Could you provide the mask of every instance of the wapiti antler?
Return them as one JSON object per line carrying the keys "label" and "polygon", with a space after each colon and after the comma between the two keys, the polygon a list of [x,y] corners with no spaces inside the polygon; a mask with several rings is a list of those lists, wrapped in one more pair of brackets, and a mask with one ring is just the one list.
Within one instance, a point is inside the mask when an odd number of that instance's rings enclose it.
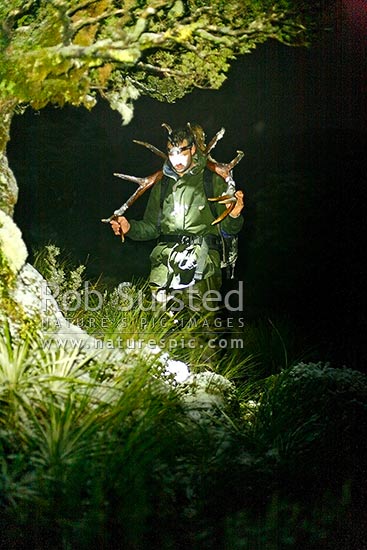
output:
{"label": "wapiti antler", "polygon": [[207,157],[207,167],[227,181],[227,190],[223,195],[218,197],[208,198],[209,201],[228,205],[221,215],[215,219],[212,223],[212,226],[220,222],[231,213],[236,203],[235,191],[236,193],[235,183],[232,177],[232,170],[240,161],[245,154],[241,151],[237,151],[237,156],[229,163],[220,163],[211,157],[210,153],[214,148],[219,140],[223,138],[225,131],[223,127],[219,130],[211,140],[207,146],[205,142],[205,133],[201,126],[188,124],[194,136],[198,146]]}
{"label": "wapiti antler", "polygon": [[[207,199],[211,201],[229,205],[220,216],[213,221],[212,225],[216,224],[223,220],[233,209],[236,203],[235,192],[235,184],[232,178],[232,170],[240,161],[245,154],[241,151],[237,151],[237,156],[229,163],[220,163],[213,159],[209,154],[218,142],[224,135],[225,129],[221,128],[210,141],[207,146],[205,142],[205,133],[202,127],[196,124],[187,123],[195,139],[197,146],[207,157],[207,167],[211,170],[216,173],[228,182],[227,190],[222,196]],[[160,170],[146,177],[139,177],[116,173],[114,175],[123,179],[137,183],[139,187],[128,199],[124,204],[109,217],[101,220],[103,223],[108,223],[120,216],[122,216],[126,211],[142,194],[156,183],[162,179],[164,171]],[[162,159],[167,160],[167,155],[155,146],[149,143],[137,140],[132,141],[147,148]],[[166,128],[169,138],[172,133],[172,128],[166,123],[162,123],[162,127]]]}
{"label": "wapiti antler", "polygon": [[234,181],[232,177],[232,170],[240,161],[245,154],[241,151],[237,151],[237,155],[229,164],[219,163],[211,159],[207,161],[207,166],[218,174],[227,181],[227,189],[223,196],[208,198],[209,201],[228,205],[226,210],[212,222],[212,226],[220,222],[231,213],[235,206],[237,200],[235,196],[236,189]]}
{"label": "wapiti antler", "polygon": [[[109,218],[101,219],[102,223],[109,223],[114,220],[123,215],[126,211],[144,192],[150,188],[162,178],[163,174],[162,169],[149,176],[142,178],[137,177],[119,173],[114,173],[114,175],[120,178],[125,180],[135,182],[140,186],[136,190],[119,209],[115,210],[113,214]],[[121,232],[121,238],[124,242],[124,236]]]}
{"label": "wapiti antler", "polygon": [[[217,218],[213,221],[213,225],[218,223],[228,216],[233,209],[236,202],[235,193],[236,189],[232,177],[232,169],[240,162],[244,155],[243,151],[238,150],[235,158],[229,163],[221,163],[217,161],[210,156],[210,152],[214,149],[220,139],[222,139],[226,130],[222,127],[214,136],[206,146],[206,137],[203,129],[200,125],[196,124],[187,123],[195,139],[195,142],[198,147],[207,157],[207,167],[212,171],[216,173],[225,180],[229,180],[226,192],[222,196],[210,198],[208,200],[222,204],[229,204],[226,210]],[[133,141],[139,144],[149,149],[149,150],[162,158],[167,159],[167,155],[154,146],[146,142],[135,140]],[[172,128],[166,123],[162,123],[162,127],[166,128],[169,138],[172,132]]]}
{"label": "wapiti antler", "polygon": [[119,173],[114,173],[114,175],[122,179],[133,182],[138,183],[139,187],[127,200],[119,209],[115,210],[111,217],[100,220],[104,223],[108,223],[119,216],[122,216],[131,205],[147,190],[151,187],[158,181],[162,178],[163,172],[160,170],[149,176],[142,178],[137,177],[123,174]]}
{"label": "wapiti antler", "polygon": [[[195,139],[195,142],[199,148],[205,155],[209,155],[210,151],[215,147],[217,143],[223,136],[225,132],[225,128],[222,128],[217,132],[207,146],[205,143],[205,135],[204,131],[201,126],[194,124],[187,123]],[[133,140],[134,142],[143,146],[147,148],[158,156],[162,158],[167,159],[167,155],[159,149],[150,143],[137,140]],[[161,127],[165,127],[168,133],[168,137],[170,137],[172,130],[170,126],[166,123],[162,123]],[[214,170],[215,165],[220,163],[218,163],[209,157],[211,164],[210,169]],[[221,166],[225,166],[224,164]]]}
{"label": "wapiti antler", "polygon": [[205,133],[203,129],[200,125],[196,124],[187,123],[187,124],[191,131],[195,139],[195,141],[200,150],[207,156],[208,156],[210,152],[216,145],[219,140],[223,138],[225,131],[223,127],[219,130],[211,140],[207,146],[205,142],[206,137]]}
{"label": "wapiti antler", "polygon": [[212,223],[212,226],[220,222],[231,213],[236,203],[235,190],[236,192],[235,183],[232,177],[232,170],[240,161],[245,154],[241,151],[237,151],[237,156],[229,163],[219,163],[210,156],[210,153],[214,148],[219,140],[223,138],[225,131],[223,127],[219,130],[211,140],[207,146],[205,142],[205,133],[201,126],[188,124],[195,138],[196,143],[201,150],[207,157],[207,167],[227,181],[227,190],[223,195],[218,197],[208,198],[209,201],[228,205],[221,215],[215,219]]}
{"label": "wapiti antler", "polygon": [[133,142],[141,145],[149,149],[149,150],[157,155],[162,158],[166,160],[167,159],[167,155],[163,152],[157,148],[153,145],[146,142],[144,142],[137,140],[133,140]]}

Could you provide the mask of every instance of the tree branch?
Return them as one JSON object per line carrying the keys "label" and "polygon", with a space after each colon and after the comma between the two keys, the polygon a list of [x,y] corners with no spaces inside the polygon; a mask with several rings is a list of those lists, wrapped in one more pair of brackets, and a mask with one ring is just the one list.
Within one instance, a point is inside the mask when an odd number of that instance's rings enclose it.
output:
{"label": "tree branch", "polygon": [[137,63],[137,67],[142,69],[145,70],[163,74],[171,76],[182,76],[183,78],[187,74],[181,71],[177,71],[167,68],[165,68],[146,63],[140,61]]}
{"label": "tree branch", "polygon": [[72,36],[72,30],[71,21],[67,13],[67,7],[66,3],[61,0],[52,0],[50,2],[57,11],[63,28],[63,46],[70,44]]}
{"label": "tree branch", "polygon": [[[128,65],[135,65],[139,59],[141,54],[138,45],[129,45],[121,41],[113,41],[111,38],[97,41],[89,46],[85,46],[74,44],[52,46],[44,49],[43,50],[48,58],[53,57],[61,59],[88,60],[88,66],[93,67],[100,66],[107,62],[116,63],[120,63]],[[40,54],[42,50],[38,50],[30,52],[30,57],[40,58]],[[89,62],[94,59],[93,63]]]}
{"label": "tree branch", "polygon": [[10,40],[15,22],[17,21],[17,19],[27,14],[32,6],[34,0],[29,0],[24,6],[18,9],[11,11],[7,17],[2,21],[0,28],[0,33],[8,40]]}
{"label": "tree branch", "polygon": [[76,13],[87,8],[91,5],[99,1],[97,0],[85,0],[87,1],[83,2],[74,8],[72,8],[67,11],[67,15],[70,17],[72,17]]}
{"label": "tree branch", "polygon": [[95,17],[90,17],[90,18],[79,21],[78,24],[72,26],[73,33],[73,37],[74,36],[83,28],[87,26],[93,25],[105,19],[118,15],[122,15],[126,14],[126,11],[121,9],[117,9],[117,10],[110,12],[105,12]]}
{"label": "tree branch", "polygon": [[26,3],[20,8],[16,9],[9,13],[7,20],[10,19],[14,21],[18,18],[28,13],[34,2],[34,0],[30,0]]}

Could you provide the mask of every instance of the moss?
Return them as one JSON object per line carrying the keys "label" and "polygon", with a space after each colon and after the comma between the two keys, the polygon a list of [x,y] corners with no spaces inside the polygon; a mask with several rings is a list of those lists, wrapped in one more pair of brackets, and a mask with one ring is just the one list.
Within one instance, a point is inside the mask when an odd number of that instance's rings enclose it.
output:
{"label": "moss", "polygon": [[15,102],[9,101],[0,101],[0,208],[11,216],[13,215],[14,207],[17,201],[18,195],[18,187],[13,173],[9,167],[7,158],[5,153],[6,145],[9,140],[10,134],[10,126]]}
{"label": "moss", "polygon": [[9,290],[14,286],[16,276],[9,267],[8,261],[6,257],[3,253],[0,248],[0,301],[4,295],[8,295]]}
{"label": "moss", "polygon": [[21,232],[11,218],[5,212],[0,210],[0,242],[1,266],[0,275],[3,277],[8,278],[12,276],[9,274],[17,274],[23,266],[28,255],[26,247],[23,241]]}
{"label": "moss", "polygon": [[41,327],[41,318],[39,314],[33,313],[31,317],[20,304],[12,298],[11,291],[16,281],[16,277],[11,271],[1,270],[4,265],[2,256],[0,253],[0,325],[1,327],[0,332],[3,332],[3,327],[9,326],[12,337],[16,340],[25,340],[38,335]]}

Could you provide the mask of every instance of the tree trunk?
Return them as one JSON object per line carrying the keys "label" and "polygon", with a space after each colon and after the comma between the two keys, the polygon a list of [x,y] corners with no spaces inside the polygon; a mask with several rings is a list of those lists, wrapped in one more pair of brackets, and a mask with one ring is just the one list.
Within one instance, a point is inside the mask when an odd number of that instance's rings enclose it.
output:
{"label": "tree trunk", "polygon": [[14,208],[18,198],[18,186],[14,175],[8,164],[6,153],[6,146],[10,136],[10,128],[12,117],[14,113],[15,104],[12,102],[0,103],[0,209],[9,215],[13,217]]}

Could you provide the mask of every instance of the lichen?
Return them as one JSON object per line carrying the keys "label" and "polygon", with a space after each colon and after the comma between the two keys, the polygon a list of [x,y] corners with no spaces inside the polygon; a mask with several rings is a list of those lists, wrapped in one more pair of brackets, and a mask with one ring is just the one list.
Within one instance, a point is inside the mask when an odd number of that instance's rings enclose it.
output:
{"label": "lichen", "polygon": [[1,279],[5,279],[7,283],[10,283],[15,277],[25,263],[28,253],[22,237],[21,231],[19,229],[8,214],[1,210],[0,211],[0,275]]}
{"label": "lichen", "polygon": [[27,257],[27,250],[23,241],[20,230],[13,221],[11,217],[0,209],[0,313],[1,327],[8,323],[12,328],[16,327],[15,333],[24,335],[33,330],[34,320],[26,315],[20,304],[15,301],[10,294],[16,283],[18,273],[24,265]]}
{"label": "lichen", "polygon": [[15,204],[16,204],[18,196],[18,189],[15,178],[13,173],[9,167],[6,155],[0,152],[0,208],[8,214],[11,215],[13,214]]}

